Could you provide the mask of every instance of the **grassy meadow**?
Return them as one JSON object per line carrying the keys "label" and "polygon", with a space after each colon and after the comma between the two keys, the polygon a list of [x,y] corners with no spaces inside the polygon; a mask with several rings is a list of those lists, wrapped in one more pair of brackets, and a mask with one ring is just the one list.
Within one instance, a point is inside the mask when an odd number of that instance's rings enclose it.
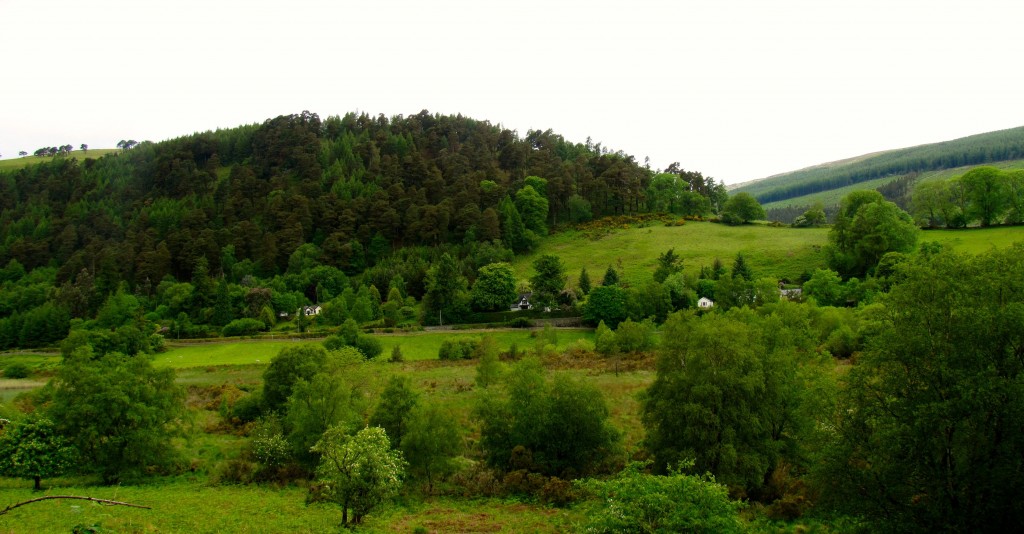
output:
{"label": "grassy meadow", "polygon": [[[73,527],[99,525],[114,532],[339,532],[340,511],[334,505],[306,505],[307,490],[303,482],[288,486],[216,484],[218,465],[238,455],[246,441],[240,436],[219,429],[216,394],[233,386],[249,392],[259,386],[265,365],[282,348],[318,340],[296,341],[249,341],[176,345],[156,357],[157,365],[175,367],[179,383],[186,387],[191,415],[189,436],[180,443],[188,470],[178,475],[148,479],[142,485],[97,486],[92,479],[73,478],[44,481],[45,495],[76,495],[117,500],[153,507],[149,510],[105,506],[84,501],[55,500],[26,506],[0,517],[0,532],[69,532]],[[560,509],[514,499],[429,497],[405,496],[369,515],[360,532],[410,532],[420,527],[430,532],[566,532],[582,519],[574,509]],[[470,414],[477,395],[474,384],[476,361],[437,361],[437,346],[447,337],[477,336],[481,333],[426,332],[377,336],[386,347],[400,345],[407,358],[403,363],[387,363],[388,348],[383,356],[367,363],[372,379],[369,385],[371,404],[391,374],[409,377],[414,387],[430,403],[440,405],[466,429],[465,443],[471,457],[479,434]],[[643,435],[637,396],[654,378],[651,359],[612,361],[574,358],[565,354],[549,353],[542,360],[553,373],[565,373],[595,385],[605,394],[613,423],[622,432],[624,455],[637,451]],[[42,495],[31,491],[32,481],[0,477],[0,507]],[[515,343],[521,354],[535,352],[536,340],[529,330],[490,331],[504,351]],[[558,348],[566,348],[580,339],[592,340],[592,331],[581,329],[557,329]],[[26,364],[43,363],[54,355],[19,355]]]}
{"label": "grassy meadow", "polygon": [[621,279],[635,285],[647,282],[655,269],[658,256],[671,248],[682,258],[685,272],[697,273],[702,266],[711,266],[717,257],[729,268],[738,253],[742,253],[756,276],[795,279],[805,270],[825,267],[821,248],[827,241],[828,228],[797,229],[755,224],[735,226],[705,222],[687,222],[682,226],[667,226],[657,223],[644,227],[618,227],[602,235],[590,236],[574,229],[547,237],[533,254],[516,258],[514,265],[520,278],[525,279],[532,275],[532,262],[542,254],[555,254],[562,259],[569,277],[568,285],[575,286],[581,269],[585,266],[593,284],[599,284],[608,266],[614,266]]}
{"label": "grassy meadow", "polygon": [[[55,157],[47,156],[39,156],[29,155],[24,157],[8,158],[0,160],[0,171],[6,171],[17,170],[33,164],[51,161]],[[120,152],[120,149],[89,149],[85,153],[76,148],[66,157],[81,159],[90,158],[98,158],[107,154]]]}

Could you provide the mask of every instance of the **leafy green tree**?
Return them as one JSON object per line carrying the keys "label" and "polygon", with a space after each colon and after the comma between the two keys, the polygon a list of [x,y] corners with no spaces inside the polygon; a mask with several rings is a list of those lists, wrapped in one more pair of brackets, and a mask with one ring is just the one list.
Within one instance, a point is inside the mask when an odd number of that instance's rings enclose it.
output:
{"label": "leafy green tree", "polygon": [[409,378],[392,375],[381,393],[379,403],[368,421],[371,426],[379,426],[385,430],[393,447],[397,447],[401,444],[409,423],[410,414],[419,402],[419,394],[414,391]]}
{"label": "leafy green tree", "polygon": [[911,194],[911,208],[913,216],[922,226],[937,227],[946,223],[951,214],[951,210],[954,206],[950,197],[949,182],[943,180],[922,181],[915,185]]}
{"label": "leafy green tree", "polygon": [[724,222],[731,224],[740,224],[749,222],[755,220],[761,220],[765,218],[765,213],[763,208],[753,196],[745,192],[741,192],[729,197],[723,208],[721,217]]}
{"label": "leafy green tree", "polygon": [[435,265],[428,270],[425,281],[426,293],[423,300],[424,324],[433,324],[437,321],[450,323],[462,320],[468,311],[469,298],[468,285],[466,278],[462,276],[456,260],[446,252]]}
{"label": "leafy green tree", "polygon": [[604,322],[611,328],[617,327],[619,323],[627,317],[626,302],[626,292],[615,284],[610,286],[602,286],[594,288],[588,296],[586,303],[583,308],[583,317],[586,322],[593,324]]}
{"label": "leafy green tree", "polygon": [[805,295],[813,298],[818,305],[823,306],[841,306],[845,304],[845,292],[842,284],[842,280],[836,272],[829,269],[818,269],[807,282],[803,285],[803,291]]}
{"label": "leafy green tree", "polygon": [[526,229],[533,231],[537,235],[542,236],[547,234],[547,228],[546,223],[548,212],[548,199],[538,192],[530,185],[526,185],[515,193],[515,205],[522,218],[523,223]]}
{"label": "leafy green tree", "polygon": [[472,356],[478,360],[475,381],[476,385],[482,388],[485,388],[498,382],[504,371],[503,367],[499,359],[497,343],[492,335],[483,335]]}
{"label": "leafy green tree", "polygon": [[577,194],[573,194],[568,200],[569,218],[573,223],[579,223],[588,221],[593,218],[593,213],[591,203],[583,197]]}
{"label": "leafy green tree", "polygon": [[590,278],[585,267],[582,267],[578,279],[578,287],[581,292],[585,295],[589,294],[591,287],[591,283]]}
{"label": "leafy green tree", "polygon": [[551,254],[546,254],[541,256],[533,262],[534,274],[530,281],[533,292],[532,300],[539,306],[552,306],[556,303],[558,296],[565,287],[567,277],[563,263],[559,257]]}
{"label": "leafy green tree", "polygon": [[316,345],[300,345],[284,348],[273,357],[269,365],[263,374],[263,401],[267,411],[280,411],[284,406],[287,400],[292,394],[292,390],[297,380],[302,379],[308,381],[327,367],[328,354],[324,348]]}
{"label": "leafy green tree", "polygon": [[365,516],[381,503],[397,494],[401,487],[406,465],[400,452],[392,449],[385,431],[378,427],[366,427],[350,437],[344,427],[333,427],[327,431],[313,449],[321,458],[316,477],[323,484],[318,499],[338,504],[342,510],[342,525],[348,525],[348,512],[352,510],[352,523],[359,524]]}
{"label": "leafy green tree", "polygon": [[796,217],[796,218],[792,224],[793,227],[816,227],[824,225],[827,221],[822,202],[817,202],[802,214]]}
{"label": "leafy green tree", "polygon": [[299,378],[295,381],[284,409],[285,432],[294,458],[307,467],[314,468],[319,458],[309,450],[329,427],[344,426],[354,430],[362,423],[367,401],[368,378],[362,354],[352,347],[344,347],[328,354],[323,367],[309,379]]}
{"label": "leafy green tree", "polygon": [[637,532],[644,533],[695,532],[740,533],[747,531],[739,514],[743,503],[729,499],[728,488],[715,482],[714,477],[688,475],[673,471],[664,477],[644,472],[644,464],[633,462],[614,477],[607,480],[588,479],[577,484],[595,498],[583,504],[586,532],[605,533]]}
{"label": "leafy green tree", "polygon": [[969,201],[967,213],[968,217],[979,221],[982,227],[990,226],[994,222],[999,223],[1008,206],[1007,181],[1004,173],[995,167],[981,166],[972,169],[959,178],[966,189],[967,196]]}
{"label": "leafy green tree", "polygon": [[0,432],[0,474],[11,477],[33,479],[35,491],[41,491],[41,479],[62,475],[72,470],[79,452],[64,437],[59,434],[56,425],[50,420],[36,415],[12,424]]}
{"label": "leafy green tree", "polygon": [[489,264],[479,268],[477,278],[473,285],[471,293],[474,308],[483,311],[507,310],[510,304],[514,302],[517,296],[515,271],[509,263],[502,262]]}
{"label": "leafy green tree", "polygon": [[638,353],[647,351],[653,349],[655,345],[654,334],[654,325],[649,321],[634,322],[629,319],[627,319],[618,325],[615,334],[615,342],[618,349],[624,352],[631,353]]}
{"label": "leafy green tree", "polygon": [[566,472],[584,473],[594,469],[618,444],[619,434],[609,423],[607,406],[599,390],[584,382],[562,375],[549,380],[537,359],[529,358],[519,362],[506,373],[500,388],[491,387],[484,390],[474,411],[475,415],[481,422],[481,443],[490,464],[503,469],[511,467],[513,450],[522,446],[532,459],[532,467],[544,474],[564,476]]}
{"label": "leafy green tree", "polygon": [[602,319],[599,323],[595,331],[595,350],[600,354],[606,356],[612,355],[618,351],[616,333],[610,328],[609,328]]}
{"label": "leafy green tree", "polygon": [[462,451],[462,439],[457,420],[443,407],[434,403],[425,403],[414,408],[409,414],[407,430],[403,435],[400,448],[408,462],[411,474],[426,480],[428,491],[432,490],[435,477],[444,476],[454,471],[456,465],[455,460]]}
{"label": "leafy green tree", "polygon": [[155,369],[148,358],[141,356],[132,357],[113,352],[95,359],[87,346],[65,359],[55,379],[53,402],[48,414],[58,425],[60,432],[69,438],[81,453],[86,466],[99,472],[106,483],[114,483],[126,475],[141,475],[154,466],[169,466],[177,457],[171,438],[178,434],[185,414],[183,390],[174,383],[175,374],[172,368]]}
{"label": "leafy green tree", "polygon": [[[760,319],[749,310],[733,310],[727,313],[698,316],[690,312],[672,314],[662,327],[663,337],[656,378],[642,399],[642,417],[647,434],[647,444],[655,459],[655,466],[661,471],[688,459],[694,459],[696,472],[710,472],[723,483],[751,491],[759,489],[781,460],[798,464],[800,437],[814,427],[815,420],[805,415],[805,392],[827,376],[820,368],[820,359],[807,344],[795,345],[796,333],[786,326],[787,318],[775,317]],[[793,322],[801,326],[807,320],[798,317]]]}
{"label": "leafy green tree", "polygon": [[946,531],[967,532],[999,532],[1015,530],[1024,520],[1019,474],[1024,467],[1024,392],[1024,361],[1021,357],[1024,335],[1024,245],[971,257],[943,251],[924,255],[899,267],[897,280],[872,322],[874,334],[845,379],[833,419],[834,439],[817,475],[827,506],[868,520],[867,528],[912,532]]}
{"label": "leafy green tree", "polygon": [[843,200],[835,223],[829,233],[829,243],[824,250],[830,267],[845,277],[854,276],[861,277],[873,271],[882,256],[890,252],[909,252],[916,246],[918,230],[909,215],[891,202],[886,201],[878,191],[856,191],[847,195]]}

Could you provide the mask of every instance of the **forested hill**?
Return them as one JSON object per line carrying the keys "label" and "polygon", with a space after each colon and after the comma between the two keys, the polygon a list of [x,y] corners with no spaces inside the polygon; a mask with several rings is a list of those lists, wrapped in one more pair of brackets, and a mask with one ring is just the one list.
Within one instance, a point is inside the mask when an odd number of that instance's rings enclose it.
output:
{"label": "forested hill", "polygon": [[[413,295],[422,292],[422,276],[436,249],[421,253],[421,259],[402,259],[403,273],[379,264],[386,255],[412,245],[459,247],[459,257],[467,257],[469,249],[495,247],[503,254],[526,250],[554,223],[651,209],[647,191],[654,175],[631,156],[586,143],[573,143],[550,131],[529,131],[525,137],[491,123],[458,116],[423,113],[392,117],[350,114],[323,119],[310,112],[270,119],[263,123],[203,133],[157,143],[145,142],[121,153],[81,160],[58,156],[51,161],[0,174],[0,264],[14,270],[0,277],[16,279],[40,266],[54,270],[38,275],[58,290],[55,301],[76,317],[90,317],[122,281],[134,294],[149,295],[168,277],[181,281],[195,279],[195,270],[239,284],[247,276],[266,280],[287,274],[309,277],[310,268],[322,265],[354,276],[376,266],[373,278],[386,289],[390,277],[402,273]],[[692,190],[724,194],[724,186],[674,165],[672,181]],[[5,305],[0,316],[30,309],[48,297],[42,292],[33,300]],[[315,301],[316,276],[288,285],[301,288]],[[479,267],[467,261],[466,270]]]}
{"label": "forested hill", "polygon": [[736,188],[734,192],[747,192],[753,195],[763,204],[799,197],[810,194],[837,189],[866,181],[890,176],[894,177],[913,173],[955,168],[1024,158],[1024,127],[1020,127],[970,136],[949,141],[884,152],[817,166],[779,175]]}

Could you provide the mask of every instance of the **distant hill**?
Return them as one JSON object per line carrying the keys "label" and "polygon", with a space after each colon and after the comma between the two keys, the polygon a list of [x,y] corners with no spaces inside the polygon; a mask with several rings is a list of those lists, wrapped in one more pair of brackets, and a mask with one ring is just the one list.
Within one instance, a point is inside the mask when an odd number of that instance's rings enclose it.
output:
{"label": "distant hill", "polygon": [[[731,192],[748,192],[768,207],[790,205],[808,205],[833,191],[877,188],[906,175],[917,173],[929,173],[986,164],[1005,163],[1024,159],[1024,126],[970,136],[954,140],[869,154],[824,164],[745,183],[733,188]],[[811,194],[817,196],[815,200],[810,199]]]}

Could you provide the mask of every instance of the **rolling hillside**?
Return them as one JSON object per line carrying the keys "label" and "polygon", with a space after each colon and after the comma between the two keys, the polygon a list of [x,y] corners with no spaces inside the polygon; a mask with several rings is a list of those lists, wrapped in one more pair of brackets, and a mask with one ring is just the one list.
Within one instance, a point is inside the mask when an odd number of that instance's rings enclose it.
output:
{"label": "rolling hillside", "polygon": [[[1015,168],[1024,167],[1024,127],[975,135],[954,140],[871,154],[820,165],[743,184],[731,191],[751,193],[767,208],[791,205],[808,205],[819,200],[827,205],[834,204],[849,190],[873,189],[907,174],[921,173],[920,179],[935,179],[960,174],[971,167],[983,164]],[[954,171],[945,175],[943,171]]]}

